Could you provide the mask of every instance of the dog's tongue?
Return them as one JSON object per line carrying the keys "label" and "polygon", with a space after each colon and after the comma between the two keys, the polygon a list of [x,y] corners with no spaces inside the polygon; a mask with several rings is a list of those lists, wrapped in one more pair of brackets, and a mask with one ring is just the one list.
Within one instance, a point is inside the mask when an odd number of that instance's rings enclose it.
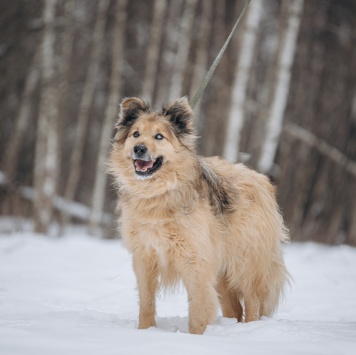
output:
{"label": "dog's tongue", "polygon": [[135,163],[136,169],[140,171],[145,171],[153,167],[153,162],[152,160],[148,161],[140,160],[136,160]]}

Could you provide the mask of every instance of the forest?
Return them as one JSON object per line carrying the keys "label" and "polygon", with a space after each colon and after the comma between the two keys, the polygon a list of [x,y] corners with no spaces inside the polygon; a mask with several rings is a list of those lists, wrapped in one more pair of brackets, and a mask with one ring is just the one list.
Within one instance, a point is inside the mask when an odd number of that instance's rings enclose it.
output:
{"label": "forest", "polygon": [[[17,230],[31,226],[36,232],[61,236],[70,225],[85,226],[92,234],[110,238],[117,237],[115,208],[117,196],[111,179],[106,172],[106,165],[120,102],[124,97],[136,96],[147,100],[155,107],[186,95],[191,99],[220,50],[245,5],[246,0],[25,0],[0,1],[0,220],[0,229]],[[218,155],[232,162],[241,162],[269,176],[277,187],[279,204],[293,241],[315,241],[330,244],[356,244],[356,0],[252,0],[215,72],[194,112],[199,139],[198,153],[205,156]]]}

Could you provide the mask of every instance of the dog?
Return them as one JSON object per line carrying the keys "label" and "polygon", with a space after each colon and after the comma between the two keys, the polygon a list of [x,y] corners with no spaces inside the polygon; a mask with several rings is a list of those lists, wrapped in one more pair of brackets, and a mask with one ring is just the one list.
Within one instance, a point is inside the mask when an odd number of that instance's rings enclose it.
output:
{"label": "dog", "polygon": [[126,98],[121,102],[117,129],[109,159],[109,171],[114,177],[119,193],[118,209],[120,213],[119,227],[124,245],[132,254],[133,267],[137,280],[139,296],[139,329],[155,326],[155,294],[162,288],[170,288],[182,282],[187,290],[189,306],[189,333],[202,334],[209,323],[213,323],[220,303],[223,316],[247,322],[258,320],[262,316],[271,316],[277,307],[288,277],[281,250],[281,243],[290,240],[275,198],[275,189],[267,177],[248,168],[242,164],[231,164],[218,157],[205,158],[196,154],[196,137],[193,124],[193,114],[187,98],[178,99],[155,111],[142,99]]}

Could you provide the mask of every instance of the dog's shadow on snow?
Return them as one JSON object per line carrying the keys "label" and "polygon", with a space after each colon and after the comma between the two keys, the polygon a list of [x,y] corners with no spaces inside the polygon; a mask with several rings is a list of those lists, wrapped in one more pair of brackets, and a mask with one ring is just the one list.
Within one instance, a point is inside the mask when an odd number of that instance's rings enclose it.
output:
{"label": "dog's shadow on snow", "polygon": [[[177,316],[173,317],[166,317],[164,318],[156,317],[156,326],[148,329],[152,331],[165,332],[176,332],[185,333],[189,334],[189,328],[188,324],[189,320],[188,317],[182,317]],[[209,325],[208,326],[206,331],[207,333],[211,332],[211,329],[214,329],[214,331],[219,333],[219,329],[222,330],[223,328],[225,332],[228,332],[239,327],[240,325],[246,323],[237,323],[237,320],[233,318],[218,317],[213,324]],[[257,322],[251,322],[250,325]]]}
{"label": "dog's shadow on snow", "polygon": [[189,333],[188,324],[188,317],[182,317],[176,316],[174,317],[166,317],[164,318],[156,317],[156,327],[151,327],[150,330],[169,332],[174,332]]}

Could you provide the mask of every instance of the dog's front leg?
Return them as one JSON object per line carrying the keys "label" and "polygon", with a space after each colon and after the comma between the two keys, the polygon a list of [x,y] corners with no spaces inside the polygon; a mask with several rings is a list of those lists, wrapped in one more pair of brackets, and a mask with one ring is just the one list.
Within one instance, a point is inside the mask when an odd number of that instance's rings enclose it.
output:
{"label": "dog's front leg", "polygon": [[148,252],[140,250],[141,251],[133,253],[133,266],[137,281],[139,294],[139,302],[140,306],[139,317],[139,329],[145,329],[156,325],[155,320],[155,298],[158,285],[158,269],[155,255],[148,254]]}
{"label": "dog's front leg", "polygon": [[193,334],[203,334],[208,324],[214,321],[218,306],[218,298],[213,279],[208,271],[204,270],[200,267],[198,267],[194,270],[188,270],[182,274],[183,281],[187,289],[189,304],[189,332]]}

